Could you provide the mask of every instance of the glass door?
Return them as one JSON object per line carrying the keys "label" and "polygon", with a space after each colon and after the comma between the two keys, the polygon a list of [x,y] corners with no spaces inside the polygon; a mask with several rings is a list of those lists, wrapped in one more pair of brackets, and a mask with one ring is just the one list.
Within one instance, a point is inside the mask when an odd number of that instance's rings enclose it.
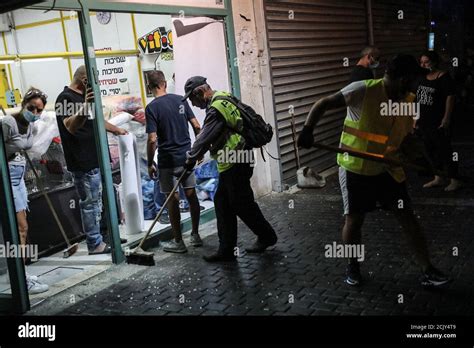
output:
{"label": "glass door", "polygon": [[0,315],[4,315],[8,313],[25,313],[30,307],[26,286],[24,265],[23,264],[19,246],[19,240],[12,194],[9,175],[5,153],[3,134],[0,130],[0,233]]}

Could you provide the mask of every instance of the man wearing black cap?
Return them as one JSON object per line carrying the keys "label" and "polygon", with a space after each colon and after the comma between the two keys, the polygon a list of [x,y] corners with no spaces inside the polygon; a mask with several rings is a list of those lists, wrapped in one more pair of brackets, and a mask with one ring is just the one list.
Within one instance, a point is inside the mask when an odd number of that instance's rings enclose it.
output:
{"label": "man wearing black cap", "polygon": [[[367,153],[380,157],[397,157],[402,142],[406,136],[413,131],[413,117],[417,111],[413,93],[417,78],[429,72],[419,67],[413,56],[400,54],[390,60],[383,79],[359,81],[350,84],[335,94],[321,99],[313,105],[298,140],[298,145],[310,149],[314,142],[313,129],[327,110],[347,107],[347,113],[339,147]],[[425,238],[411,207],[405,181],[405,174],[403,168],[351,156],[347,154],[338,154],[339,176],[344,207],[345,223],[342,233],[343,243],[347,246],[361,246],[361,230],[366,212],[374,211],[378,202],[384,209],[393,211],[415,253],[416,258],[423,271],[422,284],[426,286],[438,286],[446,283],[450,280],[431,264]],[[360,285],[361,279],[359,260],[363,260],[364,255],[344,255],[349,259],[345,282],[350,285]],[[415,111],[404,115],[400,110],[410,110]],[[355,250],[364,250],[362,247]]]}
{"label": "man wearing black cap", "polygon": [[[257,240],[253,246],[245,250],[250,253],[260,253],[277,242],[276,233],[263,215],[258,205],[255,201],[253,191],[250,184],[250,179],[253,173],[253,166],[247,161],[231,161],[221,154],[244,152],[251,153],[252,149],[247,147],[244,138],[239,134],[231,130],[230,126],[241,120],[238,108],[229,101],[217,99],[221,96],[230,97],[229,93],[212,90],[204,77],[196,76],[189,79],[185,85],[185,95],[184,99],[189,98],[193,105],[202,109],[206,109],[206,117],[201,131],[188,155],[185,167],[189,170],[193,168],[196,162],[200,158],[209,150],[212,157],[218,161],[219,183],[214,199],[219,241],[219,248],[217,253],[203,257],[207,262],[235,261],[239,253],[237,247],[237,216],[258,236]],[[243,156],[247,158],[251,156]]]}

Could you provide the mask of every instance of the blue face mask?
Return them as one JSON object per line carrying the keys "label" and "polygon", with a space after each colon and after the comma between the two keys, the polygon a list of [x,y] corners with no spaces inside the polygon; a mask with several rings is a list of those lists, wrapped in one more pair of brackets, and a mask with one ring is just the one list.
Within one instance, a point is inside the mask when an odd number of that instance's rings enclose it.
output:
{"label": "blue face mask", "polygon": [[35,122],[40,119],[40,116],[38,115],[33,114],[32,112],[28,110],[24,110],[23,115],[23,116],[25,119],[26,120],[31,123],[31,122]]}

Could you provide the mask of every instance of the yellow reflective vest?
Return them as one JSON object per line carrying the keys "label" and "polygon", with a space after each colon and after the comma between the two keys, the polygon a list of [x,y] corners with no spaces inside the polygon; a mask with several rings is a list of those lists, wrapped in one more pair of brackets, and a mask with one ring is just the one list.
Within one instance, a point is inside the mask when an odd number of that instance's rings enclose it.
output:
{"label": "yellow reflective vest", "polygon": [[[397,158],[399,147],[406,135],[412,131],[413,127],[413,118],[409,116],[393,116],[395,115],[383,116],[381,113],[383,103],[388,103],[389,101],[384,88],[383,79],[378,79],[374,80],[365,80],[366,90],[362,106],[362,111],[358,121],[351,120],[348,116],[345,119],[339,147],[368,153],[382,158],[386,157]],[[363,175],[372,176],[380,174],[386,171],[398,182],[403,182],[406,178],[403,168],[390,166],[386,164],[356,157],[351,156],[347,154],[338,154],[337,159],[337,164],[349,171]],[[403,102],[414,102],[415,96],[411,93]]]}
{"label": "yellow reflective vest", "polygon": [[[226,92],[218,91],[212,97],[210,106],[218,110],[222,115],[224,117],[228,127],[232,129],[240,129],[244,126],[237,106],[225,100],[214,100],[218,96],[231,96],[231,94]],[[227,140],[222,148],[217,151],[211,157],[217,161],[218,172],[221,173],[226,171],[231,168],[234,164],[221,159],[219,152],[233,151],[235,150],[242,149],[245,143],[243,137],[239,134],[235,132],[229,132]]]}

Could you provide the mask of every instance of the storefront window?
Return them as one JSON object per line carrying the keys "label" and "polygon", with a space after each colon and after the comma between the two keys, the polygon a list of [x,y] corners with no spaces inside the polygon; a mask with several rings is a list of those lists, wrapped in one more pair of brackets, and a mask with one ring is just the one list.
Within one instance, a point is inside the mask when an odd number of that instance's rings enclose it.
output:
{"label": "storefront window", "polygon": [[[206,76],[211,86],[217,90],[230,91],[227,54],[223,22],[217,19],[205,17],[189,17],[153,14],[109,13],[97,12],[91,22],[102,101],[105,119],[131,132],[136,138],[139,159],[141,192],[143,196],[145,219],[152,220],[164,200],[164,195],[160,193],[159,183],[149,177],[147,171],[147,143],[145,107],[156,98],[148,87],[148,77],[151,72],[159,70],[163,73],[167,82],[167,94],[184,95],[184,84],[189,77],[197,75]],[[207,163],[196,171],[198,197],[203,201],[212,201],[217,185],[217,172],[215,163],[207,156]],[[109,135],[109,145],[113,168],[117,170],[119,162],[118,139]],[[191,108],[202,125],[206,114],[202,109]],[[108,51],[116,52],[116,56],[102,57],[96,53]],[[182,191],[180,205],[185,211],[188,205]],[[192,142],[196,138],[190,124],[189,133]],[[124,219],[124,206],[118,208]],[[116,184],[118,192],[122,192],[122,187]],[[121,183],[120,179],[114,179],[114,183]],[[136,54],[128,54],[134,50]]]}
{"label": "storefront window", "polygon": [[[229,66],[223,21],[219,18],[201,17],[185,17],[178,13],[174,15],[118,13],[97,11],[90,13],[97,69],[97,81],[99,85],[104,119],[132,134],[136,140],[137,155],[136,162],[138,181],[137,194],[142,196],[144,220],[151,220],[155,217],[160,205],[164,200],[157,183],[147,176],[147,142],[145,108],[155,97],[148,87],[148,77],[151,71],[161,70],[164,74],[167,82],[167,92],[184,96],[184,84],[188,78],[197,75],[205,76],[214,90],[230,91]],[[2,55],[13,58],[0,60],[0,80],[7,96],[2,106],[6,114],[11,115],[20,111],[22,98],[30,87],[38,88],[48,96],[48,102],[40,120],[34,123],[34,143],[28,155],[33,164],[33,168],[27,163],[24,177],[29,199],[29,239],[39,245],[40,256],[47,255],[65,243],[57,229],[48,235],[46,225],[54,226],[42,193],[46,191],[51,197],[72,240],[84,239],[79,200],[75,189],[73,177],[64,154],[64,142],[58,129],[55,103],[60,93],[71,84],[78,68],[84,64],[84,59],[77,11],[50,11],[46,12],[22,9],[11,13],[17,29],[3,35]],[[206,155],[205,164],[196,170],[198,196],[202,202],[207,201],[211,205],[217,185],[217,171],[215,163]],[[108,132],[107,136],[120,222],[125,221],[118,137]],[[205,117],[204,110],[191,107],[201,126]],[[187,210],[187,202],[181,193],[183,211]],[[188,132],[193,143],[195,136],[190,124]]]}
{"label": "storefront window", "polygon": [[49,255],[61,249],[65,243],[48,204],[43,194],[47,193],[70,241],[78,241],[84,239],[84,234],[80,211],[80,199],[74,187],[73,176],[64,154],[64,140],[61,136],[55,106],[58,96],[72,83],[76,69],[84,63],[77,12],[72,11],[39,11],[22,9],[8,14],[16,30],[4,32],[1,38],[3,50],[0,54],[8,58],[0,60],[0,64],[6,68],[0,70],[2,74],[0,90],[5,92],[6,98],[3,103],[2,117],[23,114],[21,102],[27,100],[27,93],[32,87],[47,95],[47,102],[39,120],[32,123],[32,146],[28,151],[19,153],[24,157],[25,169],[23,179],[27,189],[28,201],[27,217],[28,221],[28,243],[38,245],[40,256]]}

